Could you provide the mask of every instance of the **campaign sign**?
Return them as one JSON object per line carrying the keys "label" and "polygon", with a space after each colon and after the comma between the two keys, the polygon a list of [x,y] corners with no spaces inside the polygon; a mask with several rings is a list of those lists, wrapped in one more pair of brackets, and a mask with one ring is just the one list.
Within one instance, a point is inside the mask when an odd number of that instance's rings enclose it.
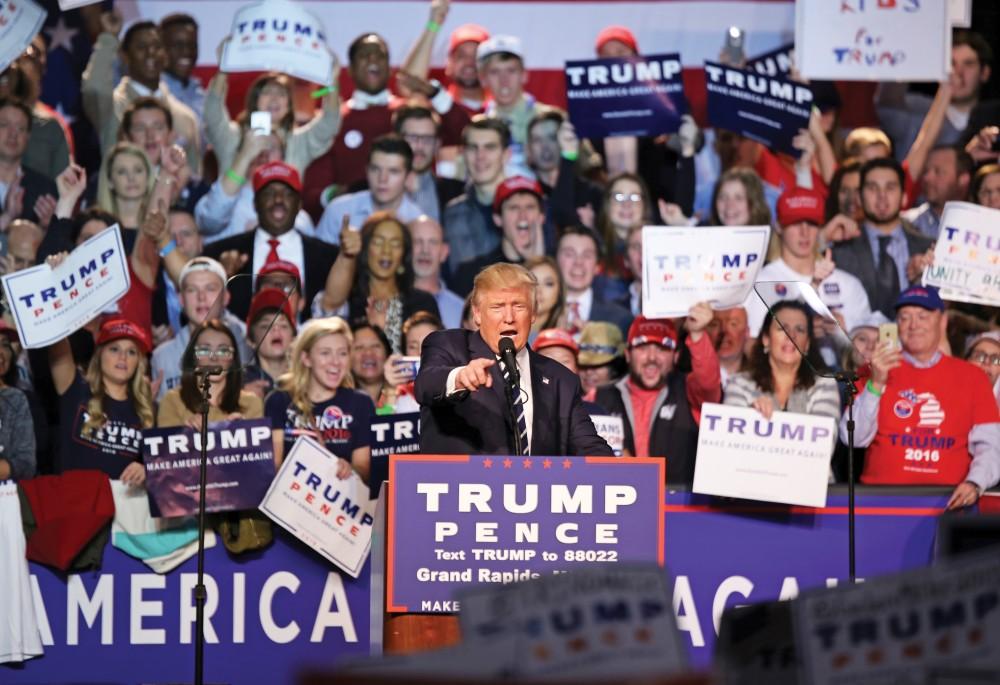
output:
{"label": "campaign sign", "polygon": [[744,68],[766,76],[786,76],[791,73],[794,63],[794,44],[790,43],[756,57],[749,59],[745,62]]}
{"label": "campaign sign", "polygon": [[369,500],[368,488],[355,471],[344,479],[337,478],[338,458],[307,435],[297,439],[260,505],[260,510],[299,539],[356,579],[369,555],[375,502]]}
{"label": "campaign sign", "polygon": [[1000,557],[995,551],[937,562],[930,567],[829,590],[803,594],[793,605],[802,681],[817,685],[849,685],[853,683],[925,683],[924,676],[935,667],[1000,668]]}
{"label": "campaign sign", "polygon": [[542,680],[556,675],[560,679],[595,681],[601,677],[632,678],[685,672],[687,665],[687,654],[676,625],[667,578],[662,568],[654,564],[618,564],[581,567],[568,572],[501,586],[480,586],[458,595],[462,608],[459,619],[464,642],[472,644],[486,642],[490,644],[509,636],[513,637],[515,647],[510,653],[508,673],[517,680]]}
{"label": "campaign sign", "polygon": [[904,81],[940,81],[946,79],[950,64],[951,41],[950,2],[946,0],[840,0],[836,2],[816,2],[812,0],[796,0],[795,48],[799,71],[804,78],[827,80]]}
{"label": "campaign sign", "polygon": [[88,5],[95,4],[103,0],[59,0],[59,5],[61,11],[66,11]]}
{"label": "campaign sign", "polygon": [[613,457],[523,457],[451,455],[394,455],[390,457],[387,546],[387,612],[458,612],[461,604],[453,598],[456,589],[470,585],[510,583],[594,563],[611,564],[624,561],[663,562],[663,520],[660,509],[664,494],[664,461],[660,459],[620,459]]}
{"label": "campaign sign", "polygon": [[621,457],[624,449],[624,423],[622,417],[618,416],[590,414],[590,417],[599,436],[603,438],[610,446],[616,457]]}
{"label": "campaign sign", "polygon": [[642,297],[643,315],[648,318],[669,318],[686,316],[692,305],[707,300],[717,309],[742,305],[750,292],[765,258],[770,230],[769,226],[725,227],[675,227],[645,226],[642,233],[643,265]]}
{"label": "campaign sign", "polygon": [[836,437],[836,426],[833,417],[775,411],[769,421],[755,409],[708,403],[702,408],[693,491],[697,493],[816,507],[825,506],[831,459]]}
{"label": "campaign sign", "polygon": [[389,455],[420,452],[420,416],[419,412],[374,417],[371,426],[371,457],[369,483],[371,499],[377,499],[382,483],[388,478]]}
{"label": "campaign sign", "polygon": [[327,41],[322,23],[299,3],[288,0],[267,0],[241,8],[235,13],[229,39],[225,44],[220,69],[225,72],[278,71],[312,82],[325,85],[332,85],[332,56],[327,46]]}
{"label": "campaign sign", "polygon": [[45,21],[47,14],[43,8],[31,0],[0,0],[0,71],[4,70],[21,55],[38,33]]}
{"label": "campaign sign", "polygon": [[791,145],[792,140],[801,129],[807,129],[813,100],[812,90],[806,85],[777,76],[771,76],[706,61],[705,68],[709,124],[716,128],[729,130],[774,149],[797,157],[802,153]]}
{"label": "campaign sign", "polygon": [[[256,509],[275,475],[271,427],[269,419],[218,421],[208,425],[206,445],[207,470],[205,511],[216,512]],[[180,427],[144,429],[142,437],[143,459],[147,473],[147,488],[152,509],[162,517],[188,516],[198,514],[201,450],[201,431],[184,426]]]}
{"label": "campaign sign", "polygon": [[567,61],[565,69],[569,115],[578,135],[585,138],[598,139],[615,136],[651,136],[676,132],[688,107],[683,90],[681,59],[679,53],[591,60]]}
{"label": "campaign sign", "polygon": [[1000,305],[1000,211],[979,205],[965,202],[947,202],[940,221],[941,229],[936,243],[933,264],[927,267],[923,275],[923,284],[940,287],[943,294],[973,297],[978,303],[994,306]]}
{"label": "campaign sign", "polygon": [[1,277],[3,289],[23,347],[31,349],[48,346],[76,331],[124,295],[130,287],[128,264],[117,223],[79,245],[55,270],[45,263]]}

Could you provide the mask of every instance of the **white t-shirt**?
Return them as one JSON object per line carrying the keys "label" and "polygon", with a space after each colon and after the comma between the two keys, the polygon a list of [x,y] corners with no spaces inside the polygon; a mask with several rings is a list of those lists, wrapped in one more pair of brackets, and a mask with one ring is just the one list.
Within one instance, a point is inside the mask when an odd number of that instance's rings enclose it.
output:
{"label": "white t-shirt", "polygon": [[30,582],[30,576],[26,552],[26,544],[16,483],[12,481],[0,481],[0,548],[3,552],[0,556],[0,586],[4,592],[3,617],[0,621],[0,663],[19,662],[42,655],[43,649]]}
{"label": "white t-shirt", "polygon": [[[817,290],[823,303],[835,314],[840,314],[844,320],[844,327],[848,332],[869,318],[871,311],[868,295],[859,279],[843,270],[835,269],[833,273],[822,282]],[[756,282],[779,281],[795,281],[806,284],[811,282],[812,276],[800,274],[787,265],[782,259],[778,258],[761,268]],[[758,336],[768,309],[753,290],[745,302],[750,332],[754,336]],[[781,292],[780,286],[770,286],[775,292],[762,292],[765,298],[774,301],[794,295]]]}

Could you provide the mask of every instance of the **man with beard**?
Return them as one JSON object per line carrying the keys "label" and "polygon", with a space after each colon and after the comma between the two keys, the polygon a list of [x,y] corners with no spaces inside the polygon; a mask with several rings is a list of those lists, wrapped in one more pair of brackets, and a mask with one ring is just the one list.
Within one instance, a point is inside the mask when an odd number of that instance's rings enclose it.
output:
{"label": "man with beard", "polygon": [[397,109],[393,116],[393,128],[412,149],[413,157],[412,172],[407,182],[407,196],[421,208],[422,212],[435,220],[440,221],[447,203],[464,192],[464,185],[460,180],[436,177],[435,168],[440,143],[439,132],[439,118],[430,108],[419,105],[408,104]]}
{"label": "man with beard", "polygon": [[564,112],[552,109],[535,114],[528,126],[527,156],[529,164],[540,182],[547,200],[550,221],[558,227],[581,222],[594,229],[594,217],[599,213],[602,197],[601,190],[578,174],[576,162],[580,152],[580,140]]}
{"label": "man with beard", "polygon": [[[327,275],[338,253],[337,247],[294,230],[295,218],[300,209],[302,186],[298,171],[282,161],[273,161],[257,169],[253,176],[254,206],[258,220],[257,228],[208,245],[204,253],[232,266],[229,272],[249,275],[259,273],[265,264],[281,261],[289,262],[297,267],[304,283],[305,302],[310,302],[324,288]],[[230,286],[232,296],[230,309],[238,316],[245,319],[249,310],[252,289],[248,277],[233,280]]]}
{"label": "man with beard", "polygon": [[[352,97],[342,105],[340,130],[330,150],[315,160],[306,171],[303,200],[306,210],[315,218],[336,195],[352,190],[365,179],[366,163],[374,140],[380,136],[392,132],[392,113],[405,102],[389,93],[388,88],[390,69],[388,45],[382,37],[375,33],[365,33],[354,40],[348,49],[349,71],[355,87]],[[446,91],[441,90],[429,103],[442,117],[443,134],[457,139],[469,116],[459,107],[454,107],[451,98]]]}
{"label": "man with beard", "polygon": [[366,169],[367,189],[339,196],[326,207],[317,228],[316,238],[338,245],[340,232],[345,215],[349,217],[349,226],[360,228],[372,213],[383,211],[393,213],[402,223],[407,223],[419,217],[422,209],[406,196],[406,181],[412,169],[413,153],[407,142],[395,134],[387,134],[377,138],[371,148]]}
{"label": "man with beard", "polygon": [[[485,91],[479,79],[476,57],[477,46],[489,38],[489,32],[477,24],[465,24],[456,28],[450,35],[444,74],[450,82],[447,90],[456,103],[471,116],[482,112],[485,98]],[[432,0],[429,20],[401,66],[400,71],[422,79],[427,79],[429,73],[431,56],[436,36],[445,22],[450,8],[450,0]]]}
{"label": "man with beard", "polygon": [[698,303],[692,307],[684,324],[687,334],[685,344],[691,356],[692,372],[682,373],[675,369],[678,352],[678,335],[673,323],[667,319],[636,318],[629,329],[626,354],[630,374],[615,384],[597,389],[596,400],[610,415],[622,417],[625,431],[624,450],[635,457],[667,457],[666,478],[667,483],[690,484],[693,480],[701,406],[706,402],[720,402],[721,390],[718,359],[711,341],[704,331],[714,315],[708,303]]}
{"label": "man with beard", "polygon": [[838,267],[860,279],[868,295],[873,310],[881,311],[887,318],[894,318],[894,305],[898,296],[910,283],[918,281],[930,257],[931,240],[911,227],[900,215],[903,199],[904,173],[899,163],[890,158],[874,158],[865,163],[861,170],[861,198],[865,219],[859,236],[836,244],[833,248],[832,257]]}
{"label": "man with beard", "polygon": [[544,254],[543,226],[545,221],[542,188],[536,181],[518,176],[504,179],[498,187],[493,202],[493,221],[501,227],[501,243],[495,250],[464,263],[458,268],[452,280],[452,285],[461,296],[471,292],[476,275],[486,266],[496,263],[523,263],[526,259]]}
{"label": "man with beard", "polygon": [[[200,174],[202,157],[201,152],[199,121],[196,114],[186,105],[173,95],[161,77],[166,63],[166,57],[159,29],[152,21],[140,21],[132,24],[126,32],[119,47],[118,36],[123,24],[121,15],[116,12],[104,12],[100,18],[101,30],[82,78],[81,89],[83,108],[94,127],[99,131],[102,155],[118,141],[118,133],[123,113],[129,104],[139,97],[150,96],[164,100],[172,113],[175,142],[185,149],[188,164],[197,178]],[[114,82],[115,58],[119,53],[122,57],[126,74],[116,86]]]}
{"label": "man with beard", "polygon": [[975,163],[969,153],[957,146],[942,145],[934,147],[928,157],[922,177],[922,184],[925,200],[924,204],[906,211],[903,216],[913,223],[914,227],[925,235],[936,240],[940,230],[940,218],[946,203],[950,201],[963,201],[967,198]]}
{"label": "man with beard", "polygon": [[449,247],[444,238],[444,232],[439,222],[426,215],[420,217],[409,225],[413,247],[413,268],[415,276],[414,287],[425,291],[434,296],[445,328],[459,328],[461,324],[464,299],[446,287],[441,277],[441,267],[448,260]]}

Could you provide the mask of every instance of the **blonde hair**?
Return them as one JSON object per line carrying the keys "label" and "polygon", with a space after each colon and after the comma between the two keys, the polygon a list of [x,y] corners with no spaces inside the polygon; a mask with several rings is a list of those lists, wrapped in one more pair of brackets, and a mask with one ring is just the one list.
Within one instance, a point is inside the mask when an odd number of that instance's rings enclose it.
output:
{"label": "blonde hair", "polygon": [[892,148],[891,142],[887,134],[880,129],[872,127],[859,127],[852,130],[845,139],[843,144],[845,155],[851,157],[860,157],[864,149],[873,145],[884,145],[887,151],[891,154]]}
{"label": "blonde hair", "polygon": [[[82,434],[88,436],[105,425],[107,418],[104,409],[104,400],[106,394],[101,366],[101,357],[104,349],[117,340],[112,340],[96,348],[84,375],[92,396],[86,406],[87,418],[82,427]],[[153,427],[154,420],[153,399],[150,385],[146,375],[148,364],[146,356],[137,346],[138,362],[134,373],[128,384],[128,394],[143,428]]]}
{"label": "blonde hair", "polygon": [[537,296],[538,280],[533,272],[521,265],[509,263],[496,263],[482,269],[475,278],[470,300],[474,305],[478,306],[482,296],[486,291],[524,288],[528,290],[533,313],[537,308]]}
{"label": "blonde hair", "polygon": [[[353,336],[350,328],[346,321],[338,316],[310,320],[299,332],[290,352],[291,360],[289,371],[278,378],[278,388],[289,393],[292,404],[298,409],[303,419],[311,423],[314,419],[312,403],[307,395],[312,372],[303,364],[303,356],[307,355],[319,339],[328,335],[338,334],[344,336],[350,348],[353,343]],[[340,387],[354,388],[354,382],[349,367],[345,372]]]}
{"label": "blonde hair", "polygon": [[110,179],[112,164],[119,155],[128,154],[140,159],[144,164],[147,174],[147,185],[143,205],[142,215],[145,213],[145,206],[155,184],[155,176],[152,164],[142,148],[130,142],[119,142],[109,149],[102,163],[99,175],[96,205],[120,219],[119,209]]}

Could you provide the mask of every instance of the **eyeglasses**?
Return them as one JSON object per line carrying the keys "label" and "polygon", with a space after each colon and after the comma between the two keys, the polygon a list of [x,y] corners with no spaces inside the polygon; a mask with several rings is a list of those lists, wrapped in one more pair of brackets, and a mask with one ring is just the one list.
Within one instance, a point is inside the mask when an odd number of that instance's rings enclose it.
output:
{"label": "eyeglasses", "polygon": [[969,361],[981,365],[1000,366],[1000,354],[989,354],[985,352],[978,352],[969,357]]}
{"label": "eyeglasses", "polygon": [[403,137],[405,141],[413,145],[413,144],[430,146],[436,142],[438,136],[434,135],[405,134]]}
{"label": "eyeglasses", "polygon": [[232,358],[235,351],[233,347],[229,346],[221,346],[214,349],[207,346],[196,346],[194,349],[195,358],[200,360],[211,359],[223,360]]}
{"label": "eyeglasses", "polygon": [[612,197],[614,202],[623,204],[627,202],[632,203],[638,203],[642,201],[642,197],[641,194],[635,193],[628,194],[622,193],[615,193]]}

